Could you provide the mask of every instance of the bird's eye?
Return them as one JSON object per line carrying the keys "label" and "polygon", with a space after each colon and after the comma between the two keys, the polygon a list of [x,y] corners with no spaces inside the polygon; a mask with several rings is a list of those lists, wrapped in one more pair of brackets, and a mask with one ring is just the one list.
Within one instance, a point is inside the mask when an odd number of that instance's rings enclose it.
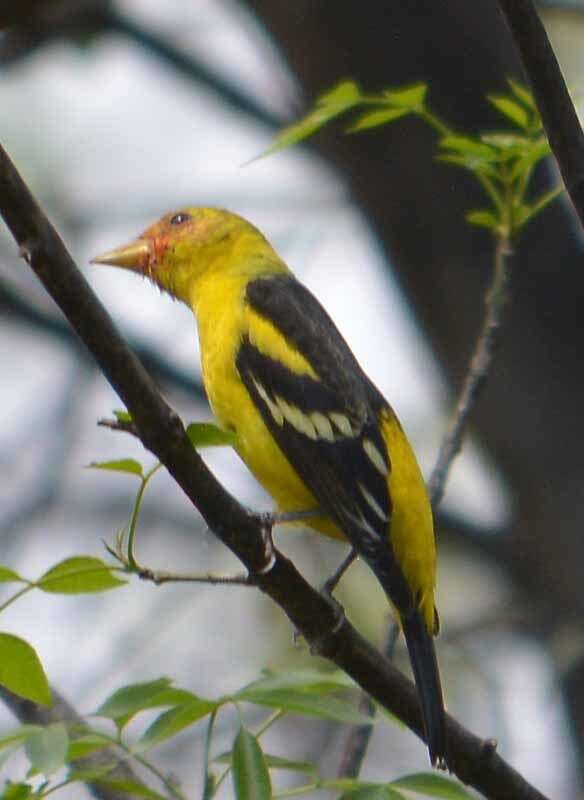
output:
{"label": "bird's eye", "polygon": [[170,225],[180,225],[192,218],[190,214],[181,212],[174,215],[170,220]]}

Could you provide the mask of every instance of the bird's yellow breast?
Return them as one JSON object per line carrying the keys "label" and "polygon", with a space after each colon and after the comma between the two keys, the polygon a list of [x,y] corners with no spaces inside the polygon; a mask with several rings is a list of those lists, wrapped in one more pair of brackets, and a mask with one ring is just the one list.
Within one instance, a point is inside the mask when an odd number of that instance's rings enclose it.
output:
{"label": "bird's yellow breast", "polygon": [[[215,277],[213,281],[198,287],[195,311],[198,325],[204,386],[213,412],[219,423],[236,434],[235,449],[258,481],[272,497],[279,511],[306,511],[317,507],[316,500],[298,476],[268,430],[241,379],[236,367],[237,352],[244,335],[265,354],[276,359],[280,359],[286,349],[286,365],[300,374],[315,374],[301,354],[291,350],[284,338],[271,323],[262,318],[243,302],[244,287],[240,283],[229,278]],[[344,538],[342,533],[329,519],[316,518],[309,523],[324,534],[338,538]],[[207,308],[213,308],[212,318],[205,313]]]}
{"label": "bird's yellow breast", "polygon": [[[301,354],[294,350],[272,323],[261,317],[244,302],[245,284],[231,276],[214,275],[212,280],[199,284],[193,306],[198,324],[204,384],[211,407],[219,423],[236,434],[235,449],[259,482],[273,498],[279,511],[306,511],[317,507],[317,502],[290,464],[270,433],[239,375],[236,365],[237,354],[243,337],[247,337],[262,353],[282,362],[290,369],[300,374],[316,376],[311,366]],[[412,450],[399,422],[389,407],[381,416],[380,427],[391,459],[391,469],[387,480],[392,506],[391,524],[388,533],[395,556],[408,583],[418,600],[429,630],[434,624],[435,549],[432,516],[423,478]],[[341,530],[329,519],[316,518],[306,524],[322,533],[335,538],[345,538]]]}

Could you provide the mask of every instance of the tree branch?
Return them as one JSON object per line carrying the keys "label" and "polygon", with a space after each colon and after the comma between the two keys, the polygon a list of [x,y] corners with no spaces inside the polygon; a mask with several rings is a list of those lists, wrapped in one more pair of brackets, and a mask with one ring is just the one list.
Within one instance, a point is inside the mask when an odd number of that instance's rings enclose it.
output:
{"label": "tree branch", "polygon": [[124,14],[110,7],[105,15],[106,29],[119,33],[160,59],[182,76],[209,89],[220,97],[221,101],[237,112],[242,113],[271,130],[278,130],[286,123],[286,119],[282,116],[272,112],[257,102],[247,93],[240,91],[234,82],[224,79],[215,71],[205,66],[204,62],[191,53],[183,52],[172,43],[149,28],[140,25],[133,17]]}
{"label": "tree branch", "polygon": [[508,286],[509,280],[508,259],[511,252],[509,242],[505,237],[500,237],[497,242],[492,282],[485,299],[486,310],[482,326],[464,383],[460,392],[450,426],[441,443],[439,454],[428,484],[428,489],[434,512],[440,504],[444,494],[448,474],[454,459],[460,450],[471,412],[475,407],[490,370],[499,340],[503,314],[508,302]]}
{"label": "tree branch", "polygon": [[554,52],[532,0],[499,0],[499,5],[513,36],[525,67],[550,145],[555,157],[566,188],[584,228],[584,135]]}
{"label": "tree branch", "polygon": [[[17,289],[0,280],[0,312],[9,316],[17,322],[38,331],[49,335],[66,347],[78,347],[79,343],[68,325],[62,318],[49,314],[22,296]],[[191,398],[207,405],[207,399],[200,380],[186,374],[184,370],[165,359],[153,348],[136,339],[129,339],[132,350],[137,353],[141,361],[149,372],[158,380],[189,395]],[[79,349],[84,355],[90,358],[86,351]],[[90,359],[93,366],[93,359]]]}
{"label": "tree branch", "polygon": [[[267,536],[264,518],[245,509],[220,485],[193,448],[177,415],[162,398],[145,370],[117,331],[55,231],[32,196],[5,152],[0,147],[0,212],[25,258],[92,354],[107,378],[131,413],[142,442],[163,463],[221,541],[243,562],[257,586],[277,603],[311,646],[312,652],[328,658],[353,678],[360,686],[423,739],[423,727],[415,687],[342,617],[334,606],[306,582],[290,560],[273,547]],[[490,798],[515,798],[519,800],[544,800],[544,796],[499,756],[492,746],[470,732],[448,715],[447,724],[450,752],[449,767],[462,781],[474,787]]]}

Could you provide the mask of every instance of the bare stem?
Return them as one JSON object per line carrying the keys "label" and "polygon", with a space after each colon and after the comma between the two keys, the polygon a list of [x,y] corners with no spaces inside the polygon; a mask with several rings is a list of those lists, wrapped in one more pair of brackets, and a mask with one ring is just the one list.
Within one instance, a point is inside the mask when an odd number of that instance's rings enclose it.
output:
{"label": "bare stem", "polygon": [[253,582],[248,575],[219,575],[210,573],[204,574],[182,574],[163,571],[155,571],[148,568],[141,568],[137,574],[142,580],[149,581],[157,585],[168,583],[205,583],[215,585],[227,585],[248,587],[253,585]]}
{"label": "bare stem", "polygon": [[482,327],[458,401],[448,430],[442,441],[437,461],[429,481],[429,493],[434,510],[438,507],[443,497],[449,471],[455,457],[460,450],[471,412],[476,405],[489,373],[499,341],[503,314],[508,302],[508,292],[509,274],[508,265],[511,249],[507,237],[500,237],[497,243],[492,283],[486,296],[486,311]]}

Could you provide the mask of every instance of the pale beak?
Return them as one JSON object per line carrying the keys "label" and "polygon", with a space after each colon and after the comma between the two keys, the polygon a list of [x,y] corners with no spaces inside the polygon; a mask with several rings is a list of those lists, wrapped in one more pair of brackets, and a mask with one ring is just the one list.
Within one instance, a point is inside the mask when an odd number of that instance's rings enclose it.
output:
{"label": "pale beak", "polygon": [[146,273],[151,261],[153,253],[151,245],[149,241],[145,239],[138,239],[132,242],[98,256],[91,260],[91,264],[102,264],[116,266],[144,274]]}

